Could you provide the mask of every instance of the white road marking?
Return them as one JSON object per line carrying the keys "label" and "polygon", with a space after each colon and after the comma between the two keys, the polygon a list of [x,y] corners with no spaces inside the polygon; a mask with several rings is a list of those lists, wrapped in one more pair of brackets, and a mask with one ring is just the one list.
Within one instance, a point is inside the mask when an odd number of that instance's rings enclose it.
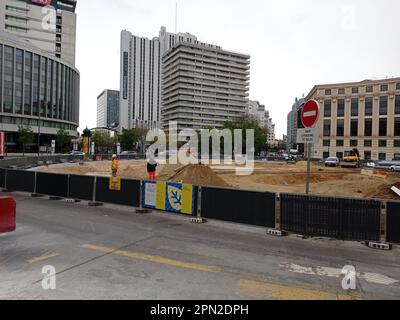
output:
{"label": "white road marking", "polygon": [[[338,278],[342,276],[342,270],[337,268],[324,267],[320,266],[314,267],[306,267],[302,266],[292,263],[281,263],[279,266],[284,268],[289,272],[305,274],[317,276],[322,276],[333,277]],[[357,272],[357,278],[362,279],[368,282],[383,285],[391,285],[399,282],[399,280],[394,279],[384,275],[376,273],[362,272]]]}

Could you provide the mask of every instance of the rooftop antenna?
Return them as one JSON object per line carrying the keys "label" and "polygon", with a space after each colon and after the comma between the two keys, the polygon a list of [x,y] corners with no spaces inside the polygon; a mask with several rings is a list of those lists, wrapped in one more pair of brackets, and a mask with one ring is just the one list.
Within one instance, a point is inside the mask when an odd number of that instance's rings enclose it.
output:
{"label": "rooftop antenna", "polygon": [[176,1],[175,20],[175,34],[177,34],[177,23],[178,9],[178,2]]}

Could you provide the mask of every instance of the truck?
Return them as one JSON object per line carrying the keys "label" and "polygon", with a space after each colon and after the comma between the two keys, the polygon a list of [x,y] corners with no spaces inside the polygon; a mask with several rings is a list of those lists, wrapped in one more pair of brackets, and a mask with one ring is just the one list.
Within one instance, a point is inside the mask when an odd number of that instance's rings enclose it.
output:
{"label": "truck", "polygon": [[349,151],[345,151],[344,154],[343,158],[340,163],[340,166],[343,168],[360,168],[361,164],[361,160],[360,155],[358,149],[353,149]]}

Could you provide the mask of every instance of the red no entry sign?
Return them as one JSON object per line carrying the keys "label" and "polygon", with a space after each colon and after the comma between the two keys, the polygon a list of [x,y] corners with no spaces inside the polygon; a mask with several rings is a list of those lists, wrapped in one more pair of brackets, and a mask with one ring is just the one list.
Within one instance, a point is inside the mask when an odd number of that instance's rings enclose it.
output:
{"label": "red no entry sign", "polygon": [[313,100],[309,100],[303,107],[301,114],[301,119],[302,123],[306,128],[310,128],[314,126],[318,119],[319,113],[319,105],[317,101]]}

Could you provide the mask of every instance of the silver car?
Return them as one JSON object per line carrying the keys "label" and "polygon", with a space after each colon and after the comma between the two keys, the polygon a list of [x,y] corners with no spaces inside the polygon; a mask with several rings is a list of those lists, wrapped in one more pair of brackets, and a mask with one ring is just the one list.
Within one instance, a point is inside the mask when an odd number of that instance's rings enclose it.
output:
{"label": "silver car", "polygon": [[393,165],[390,167],[390,171],[395,172],[400,172],[400,165]]}
{"label": "silver car", "polygon": [[325,160],[325,166],[328,167],[338,167],[340,163],[340,161],[338,157],[330,157]]}

